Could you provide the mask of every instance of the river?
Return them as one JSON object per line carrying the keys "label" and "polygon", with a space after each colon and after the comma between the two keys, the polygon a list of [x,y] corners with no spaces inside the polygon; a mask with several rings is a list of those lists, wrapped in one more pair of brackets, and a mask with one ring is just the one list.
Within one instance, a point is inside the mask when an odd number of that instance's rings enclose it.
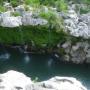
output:
{"label": "river", "polygon": [[[50,56],[52,55],[48,55],[32,54],[34,55],[30,54],[28,54],[20,53],[18,50],[14,49],[10,49],[12,50],[8,50],[3,53],[8,52],[6,56],[4,54],[2,56],[2,50],[0,50],[0,55],[1,53],[0,60],[0,73],[4,73],[9,70],[15,70],[21,72],[22,72],[28,76],[32,78],[33,81],[36,77],[38,77],[38,81],[46,80],[54,76],[67,76],[74,77],[81,81],[88,89],[89,90],[90,90],[90,65],[84,65],[86,64],[78,65],[69,63],[65,63],[58,61],[60,60],[54,59]],[[5,58],[6,57],[6,60]]]}

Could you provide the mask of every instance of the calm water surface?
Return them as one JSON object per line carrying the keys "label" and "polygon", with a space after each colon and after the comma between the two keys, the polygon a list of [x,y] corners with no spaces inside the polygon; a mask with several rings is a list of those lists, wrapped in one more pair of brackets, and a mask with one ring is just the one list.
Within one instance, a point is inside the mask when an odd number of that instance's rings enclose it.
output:
{"label": "calm water surface", "polygon": [[[2,56],[1,56],[0,61],[0,73],[4,73],[9,70],[15,70],[21,72],[22,72],[28,76],[29,76],[33,79],[35,79],[35,77],[38,77],[39,79],[39,81],[46,80],[54,76],[69,76],[74,77],[81,81],[88,89],[89,90],[90,90],[90,65],[86,66],[88,65],[80,65],[70,64],[66,64],[56,60],[57,59],[53,59],[50,55],[37,55],[25,54],[18,52],[20,51],[14,50],[8,50],[9,55],[10,53],[10,58],[8,59],[2,58]],[[2,49],[0,54],[0,55],[2,55]]]}

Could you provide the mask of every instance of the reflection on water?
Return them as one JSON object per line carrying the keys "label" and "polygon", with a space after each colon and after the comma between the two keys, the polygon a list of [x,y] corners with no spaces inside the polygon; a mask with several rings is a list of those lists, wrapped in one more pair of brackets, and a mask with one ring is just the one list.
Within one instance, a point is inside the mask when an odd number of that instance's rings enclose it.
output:
{"label": "reflection on water", "polygon": [[87,65],[89,66],[82,64],[84,65],[78,65],[67,63],[69,64],[63,63],[61,62],[52,58],[51,55],[35,55],[20,53],[19,51],[15,50],[8,50],[9,54],[10,52],[10,56],[8,60],[9,61],[2,61],[2,58],[0,58],[0,73],[3,73],[9,70],[16,70],[22,72],[28,76],[32,77],[32,79],[35,79],[35,77],[38,77],[40,81],[43,80],[45,80],[54,76],[67,76],[74,77],[81,81],[82,83],[83,81],[83,84],[87,86],[89,90],[90,90],[90,65]]}
{"label": "reflection on water", "polygon": [[6,54],[1,54],[0,57],[1,60],[5,61],[10,58],[10,54],[8,53],[4,53]]}
{"label": "reflection on water", "polygon": [[50,67],[52,66],[53,60],[51,57],[47,62],[47,66]]}
{"label": "reflection on water", "polygon": [[26,53],[24,57],[24,61],[27,65],[30,61],[30,56],[27,54]]}

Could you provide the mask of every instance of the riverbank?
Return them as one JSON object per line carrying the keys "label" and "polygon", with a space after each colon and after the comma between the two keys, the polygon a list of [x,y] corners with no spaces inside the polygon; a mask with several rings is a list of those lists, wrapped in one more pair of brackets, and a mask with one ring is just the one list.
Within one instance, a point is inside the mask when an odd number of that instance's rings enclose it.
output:
{"label": "riverbank", "polygon": [[[21,4],[14,7],[11,3],[6,3],[8,2],[4,3],[3,8],[5,8],[5,11],[1,11],[0,18],[0,41],[1,45],[5,46],[17,47],[22,51],[24,52],[41,53],[54,53],[54,55],[56,58],[60,58],[62,56],[64,61],[68,62],[72,62],[78,64],[86,63],[90,63],[90,41],[89,43],[90,37],[90,14],[88,9],[89,5],[87,7],[86,4],[78,4],[74,3],[74,4],[71,2],[66,4],[66,2],[62,2],[67,7],[63,7],[60,3],[62,9],[63,10],[61,10],[56,7],[50,6],[40,5],[36,7],[31,5],[26,5],[25,3],[21,3]],[[85,10],[86,8],[88,11],[84,13],[82,10]],[[81,5],[80,10],[81,8],[81,11],[79,11],[79,5]]]}

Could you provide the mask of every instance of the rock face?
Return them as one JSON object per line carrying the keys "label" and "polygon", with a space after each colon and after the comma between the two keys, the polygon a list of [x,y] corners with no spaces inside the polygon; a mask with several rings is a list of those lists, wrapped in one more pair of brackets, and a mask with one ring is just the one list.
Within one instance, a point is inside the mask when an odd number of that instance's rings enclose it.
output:
{"label": "rock face", "polygon": [[[7,4],[3,7],[6,7],[8,9],[9,6],[9,9],[7,12],[2,12],[0,15],[0,26],[5,27],[12,27],[10,28],[15,27],[19,27],[21,25],[27,26],[30,25],[34,25],[32,26],[39,25],[45,25],[49,22],[48,21],[42,18],[38,17],[34,17],[33,13],[34,14],[35,13],[31,10],[33,10],[33,8],[29,6],[27,6],[29,9],[29,11],[25,11],[25,9],[24,5],[21,5],[14,8],[10,8],[11,6],[10,7],[9,3],[5,3]],[[12,15],[12,13],[19,14],[15,16],[16,15]],[[36,13],[36,16],[38,16],[38,13]]]}
{"label": "rock face", "polygon": [[[31,25],[33,26],[38,25],[36,26],[41,25],[47,25],[48,23],[49,22],[45,19],[39,17],[39,13],[42,12],[38,9],[35,13],[33,10],[35,8],[28,6],[27,7],[26,9],[25,7],[24,5],[20,5],[14,8],[8,3],[7,3],[3,6],[5,7],[9,10],[6,12],[2,12],[0,15],[0,26],[7,27],[18,27],[22,25],[27,26]],[[58,12],[57,13],[56,8],[51,8],[51,9],[56,12],[55,13],[59,14],[60,18],[63,17],[65,28],[64,30],[65,32],[70,34],[70,36],[74,36],[75,38],[80,37],[84,38],[86,41],[86,39],[90,39],[90,13],[78,15],[75,11],[75,5],[73,5],[69,7],[68,13]],[[68,41],[67,43],[67,41],[61,45],[60,48],[63,48],[65,52],[64,55],[65,62],[66,61],[70,61],[78,64],[81,63],[85,62],[86,63],[90,63],[90,43],[83,41],[82,43],[81,41],[76,43],[75,45],[72,45],[72,43]],[[48,7],[44,6],[41,10],[46,12],[47,14],[49,10]],[[17,16],[13,16],[12,13],[12,12],[17,12],[21,15]],[[24,10],[27,9],[30,9],[28,10]]]}
{"label": "rock face", "polygon": [[68,41],[64,43],[61,45],[61,48],[63,48],[65,52],[65,53],[64,57],[65,61],[70,61],[77,64],[85,62],[86,63],[90,63],[90,51],[89,47],[90,49],[90,45],[87,41],[81,42],[77,42],[76,44],[72,45],[71,42]]}
{"label": "rock face", "polygon": [[27,85],[31,85],[32,83],[31,79],[28,77],[27,77],[22,73],[11,70],[12,71],[9,71],[6,73],[0,75],[0,90],[25,90],[25,89]]}
{"label": "rock face", "polygon": [[25,13],[22,18],[22,24],[26,26],[29,25],[46,25],[48,23],[47,20],[39,18],[34,18],[32,17],[32,13],[28,12],[30,13]]}
{"label": "rock face", "polygon": [[81,83],[74,78],[70,77],[59,77],[57,76],[46,81],[41,82],[33,83],[30,78],[26,76],[22,73],[11,70],[12,71],[9,71],[3,74],[0,74],[0,90],[87,90]]}
{"label": "rock face", "polygon": [[19,17],[3,17],[2,19],[1,26],[6,27],[17,27],[21,25],[22,25],[21,19],[20,15]]}
{"label": "rock face", "polygon": [[81,83],[74,78],[70,77],[59,77],[57,76],[55,77],[43,82],[41,82],[41,86],[42,86],[49,89],[60,90],[86,90],[85,86],[84,88],[83,85]]}
{"label": "rock face", "polygon": [[86,14],[85,14],[78,16],[74,10],[69,10],[66,16],[68,18],[64,19],[65,26],[66,30],[65,28],[66,32],[68,32],[73,36],[78,37],[82,37],[86,39],[88,39],[90,36],[90,13]]}

